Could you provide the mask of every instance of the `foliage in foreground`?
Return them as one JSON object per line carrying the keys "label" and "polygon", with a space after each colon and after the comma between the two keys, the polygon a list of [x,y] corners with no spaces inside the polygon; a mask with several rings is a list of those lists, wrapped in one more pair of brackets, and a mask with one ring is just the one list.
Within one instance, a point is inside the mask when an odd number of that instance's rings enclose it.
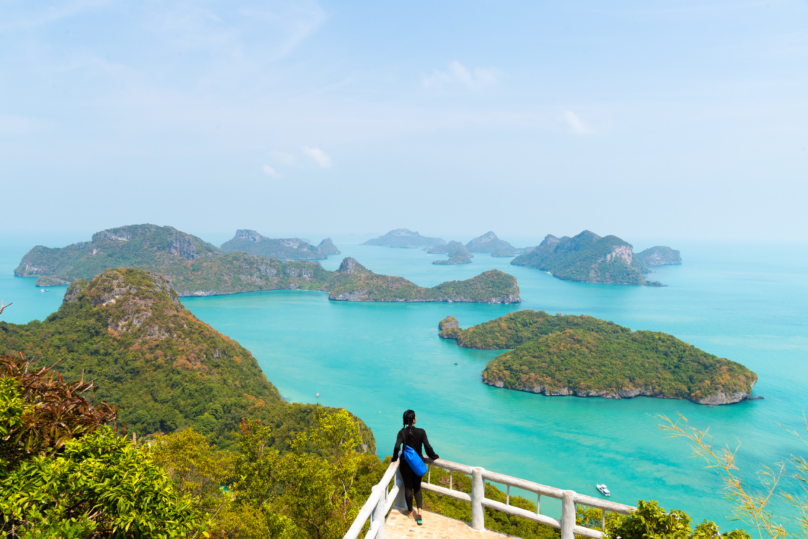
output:
{"label": "foliage in foreground", "polygon": [[[671,433],[673,437],[680,437],[688,440],[695,454],[706,462],[706,468],[713,470],[721,479],[725,487],[724,497],[732,503],[734,518],[756,529],[760,537],[780,538],[785,537],[790,533],[804,537],[808,536],[808,460],[800,455],[792,455],[789,460],[766,466],[757,473],[758,484],[754,485],[746,479],[736,463],[736,449],[714,447],[712,438],[707,431],[690,426],[684,416],[680,415],[677,422],[665,416],[659,416],[660,429]],[[789,473],[800,485],[799,492],[790,492],[783,489],[781,483],[782,476]],[[777,499],[786,502],[786,507],[791,507],[793,514],[773,514],[772,502]],[[799,433],[792,432],[804,445],[808,443]],[[805,428],[808,432],[808,421]]]}
{"label": "foliage in foreground", "polygon": [[194,509],[190,500],[178,493],[167,473],[155,463],[145,448],[136,446],[116,433],[108,424],[115,420],[116,410],[104,404],[94,406],[82,396],[92,389],[92,384],[80,382],[68,384],[49,369],[32,370],[24,357],[2,356],[0,360],[0,519],[0,533],[9,538],[26,537],[148,537],[162,538],[185,537],[200,528],[204,515]]}

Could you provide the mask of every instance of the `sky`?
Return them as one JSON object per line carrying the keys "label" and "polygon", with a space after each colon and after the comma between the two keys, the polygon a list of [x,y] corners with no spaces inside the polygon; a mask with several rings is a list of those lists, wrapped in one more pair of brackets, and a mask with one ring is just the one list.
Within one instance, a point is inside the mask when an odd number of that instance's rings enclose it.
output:
{"label": "sky", "polygon": [[429,236],[469,238],[492,229],[504,238],[573,235],[585,229],[630,240],[808,241],[808,4],[805,0],[739,1],[498,1],[392,2],[81,0],[42,2],[0,0],[0,185],[3,232],[91,231],[145,222],[226,238],[238,228],[252,228],[269,237],[375,235],[403,226]]}

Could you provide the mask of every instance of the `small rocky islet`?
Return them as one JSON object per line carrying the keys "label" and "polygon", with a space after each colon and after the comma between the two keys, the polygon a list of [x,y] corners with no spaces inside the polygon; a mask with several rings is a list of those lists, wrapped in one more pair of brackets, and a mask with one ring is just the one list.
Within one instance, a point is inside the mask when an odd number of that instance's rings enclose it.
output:
{"label": "small rocky islet", "polygon": [[637,331],[588,316],[550,315],[542,311],[523,310],[462,330],[457,319],[451,315],[439,323],[440,338],[456,340],[459,346],[472,349],[509,350],[486,365],[482,378],[483,383],[496,387],[549,395],[568,395],[617,399],[641,396],[689,400],[698,404],[715,405],[736,403],[750,398],[757,375],[739,363],[707,353],[670,335],[661,332]]}

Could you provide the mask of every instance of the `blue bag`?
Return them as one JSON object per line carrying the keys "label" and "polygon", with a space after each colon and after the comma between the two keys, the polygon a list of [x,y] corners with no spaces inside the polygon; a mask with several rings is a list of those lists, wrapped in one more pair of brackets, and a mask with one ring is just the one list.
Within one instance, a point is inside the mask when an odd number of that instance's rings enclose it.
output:
{"label": "blue bag", "polygon": [[422,459],[414,450],[414,449],[407,445],[405,440],[403,444],[403,449],[401,453],[401,457],[409,466],[416,476],[421,477],[427,473],[427,467]]}

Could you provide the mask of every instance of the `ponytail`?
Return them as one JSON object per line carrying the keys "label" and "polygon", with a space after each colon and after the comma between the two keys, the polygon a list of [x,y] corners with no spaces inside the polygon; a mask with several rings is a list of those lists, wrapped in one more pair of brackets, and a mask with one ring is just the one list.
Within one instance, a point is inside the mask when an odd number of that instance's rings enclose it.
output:
{"label": "ponytail", "polygon": [[403,415],[403,421],[405,433],[404,434],[404,444],[408,446],[407,441],[411,433],[412,426],[415,419],[415,412],[412,410],[406,410]]}

